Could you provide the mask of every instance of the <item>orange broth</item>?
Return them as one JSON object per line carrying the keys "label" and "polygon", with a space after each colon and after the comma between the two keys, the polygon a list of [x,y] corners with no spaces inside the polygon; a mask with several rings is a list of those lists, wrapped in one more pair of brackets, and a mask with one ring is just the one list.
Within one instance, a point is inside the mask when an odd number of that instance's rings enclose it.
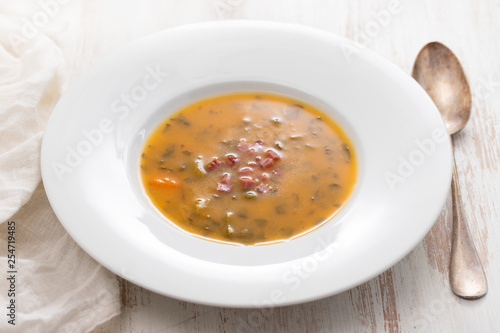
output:
{"label": "orange broth", "polygon": [[353,191],[357,174],[357,160],[350,140],[336,123],[314,107],[289,97],[265,93],[231,93],[204,99],[184,107],[164,121],[151,133],[144,146],[140,162],[142,180],[145,191],[156,208],[170,221],[189,233],[216,241],[251,245],[288,240],[316,228],[330,219],[341,209]]}

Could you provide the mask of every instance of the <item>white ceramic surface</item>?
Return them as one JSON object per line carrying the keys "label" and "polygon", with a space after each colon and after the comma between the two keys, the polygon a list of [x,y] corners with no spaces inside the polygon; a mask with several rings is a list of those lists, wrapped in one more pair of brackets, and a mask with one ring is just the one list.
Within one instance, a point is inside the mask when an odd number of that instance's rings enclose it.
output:
{"label": "white ceramic surface", "polygon": [[[168,296],[205,304],[242,307],[292,304],[317,299],[349,289],[379,274],[397,262],[419,243],[436,220],[447,195],[451,178],[451,152],[449,140],[436,107],[416,82],[394,65],[366,49],[360,49],[350,41],[321,31],[300,26],[266,22],[228,21],[197,24],[167,30],[139,40],[115,52],[85,73],[63,96],[54,110],[46,130],[42,146],[42,176],[49,199],[57,215],[68,232],[84,250],[113,272],[139,285]],[[290,95],[320,107],[344,127],[353,141],[359,158],[359,179],[348,205],[332,221],[306,235],[286,243],[254,247],[224,245],[190,236],[169,224],[154,209],[143,194],[138,175],[138,157],[144,139],[158,123],[180,107],[201,97],[232,91],[268,91]]]}

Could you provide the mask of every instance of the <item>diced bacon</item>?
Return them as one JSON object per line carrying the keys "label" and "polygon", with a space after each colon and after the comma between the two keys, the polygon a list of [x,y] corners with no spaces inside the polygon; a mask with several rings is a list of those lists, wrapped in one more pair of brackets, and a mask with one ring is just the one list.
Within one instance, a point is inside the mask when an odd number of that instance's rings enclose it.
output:
{"label": "diced bacon", "polygon": [[220,182],[220,183],[225,184],[229,184],[229,183],[231,179],[231,175],[229,173],[225,173],[222,178]]}
{"label": "diced bacon", "polygon": [[271,187],[269,185],[262,183],[260,184],[256,187],[256,190],[261,193],[266,193],[270,191],[271,189]]}
{"label": "diced bacon", "polygon": [[260,156],[256,156],[255,159],[256,162],[260,162],[262,159],[262,157]]}
{"label": "diced bacon", "polygon": [[224,184],[220,182],[219,182],[217,186],[217,191],[221,192],[230,193],[232,191],[233,187],[233,186],[228,184]]}
{"label": "diced bacon", "polygon": [[234,166],[239,162],[239,160],[235,155],[231,154],[230,154],[228,155],[227,156],[227,157],[229,165]]}
{"label": "diced bacon", "polygon": [[267,173],[262,173],[259,175],[259,179],[263,181],[266,181],[270,179],[270,175]]}
{"label": "diced bacon", "polygon": [[216,169],[218,166],[226,164],[224,162],[219,160],[216,158],[215,158],[207,165],[207,169],[211,171],[212,170]]}
{"label": "diced bacon", "polygon": [[248,177],[242,177],[241,176],[240,181],[244,189],[250,189],[254,187],[256,183],[252,178]]}
{"label": "diced bacon", "polygon": [[250,168],[254,168],[258,166],[259,165],[255,162],[251,161],[247,164]]}
{"label": "diced bacon", "polygon": [[266,158],[266,159],[260,162],[260,165],[265,169],[272,167],[274,164],[274,160],[271,158]]}
{"label": "diced bacon", "polygon": [[279,160],[281,157],[278,153],[273,150],[269,149],[271,150],[267,150],[267,157],[269,157],[273,159],[274,160]]}
{"label": "diced bacon", "polygon": [[249,167],[244,167],[239,170],[239,174],[243,176],[248,176],[252,174],[253,172],[253,170]]}
{"label": "diced bacon", "polygon": [[249,151],[247,150],[250,148],[250,144],[249,144],[246,142],[242,141],[237,145],[237,149],[243,152]]}

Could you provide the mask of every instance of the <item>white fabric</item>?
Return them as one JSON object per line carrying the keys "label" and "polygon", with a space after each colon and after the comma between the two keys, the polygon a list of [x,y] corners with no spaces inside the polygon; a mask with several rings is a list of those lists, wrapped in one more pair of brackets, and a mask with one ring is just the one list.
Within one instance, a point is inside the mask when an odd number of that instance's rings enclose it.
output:
{"label": "white fabric", "polygon": [[[27,204],[9,220],[16,222],[15,240],[16,258],[16,324],[13,328],[8,322],[6,305],[10,302],[6,295],[10,285],[5,277],[0,279],[0,298],[2,306],[0,312],[0,332],[66,332],[70,333],[89,332],[96,326],[118,314],[120,309],[118,281],[116,277],[86,254],[70,237],[59,222],[50,207],[42,184],[40,184]],[[7,223],[0,225],[0,245],[2,252],[6,253]],[[7,271],[7,260],[3,258],[2,270]]]}
{"label": "white fabric", "polygon": [[[38,28],[35,22],[43,28],[44,18],[52,19],[57,14],[59,2],[51,1],[53,7],[41,8],[39,1],[27,0],[20,1],[0,0],[0,224],[0,243],[1,269],[6,271],[7,235],[6,220],[16,220],[16,253],[18,274],[16,296],[17,309],[16,332],[86,332],[120,312],[117,278],[93,260],[78,247],[61,226],[48,203],[41,181],[40,168],[40,145],[44,129],[53,108],[70,79],[66,69],[67,63],[62,48],[46,29]],[[5,304],[9,301],[7,297],[7,282],[5,278],[0,278],[0,304],[4,310],[0,311],[0,332],[9,332],[12,327],[7,324]]]}

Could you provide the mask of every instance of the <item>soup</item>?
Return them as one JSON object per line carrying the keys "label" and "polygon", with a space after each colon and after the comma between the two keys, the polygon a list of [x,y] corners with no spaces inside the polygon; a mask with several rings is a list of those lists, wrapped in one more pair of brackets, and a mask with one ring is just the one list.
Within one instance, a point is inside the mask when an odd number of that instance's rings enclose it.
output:
{"label": "soup", "polygon": [[198,101],[183,108],[161,123],[147,138],[140,160],[140,170],[145,192],[156,208],[170,221],[187,232],[210,240],[249,245],[277,242],[290,239],[312,230],[332,218],[344,205],[352,192],[356,181],[357,167],[356,155],[349,139],[338,125],[315,107],[289,97],[263,93],[231,93]]}

